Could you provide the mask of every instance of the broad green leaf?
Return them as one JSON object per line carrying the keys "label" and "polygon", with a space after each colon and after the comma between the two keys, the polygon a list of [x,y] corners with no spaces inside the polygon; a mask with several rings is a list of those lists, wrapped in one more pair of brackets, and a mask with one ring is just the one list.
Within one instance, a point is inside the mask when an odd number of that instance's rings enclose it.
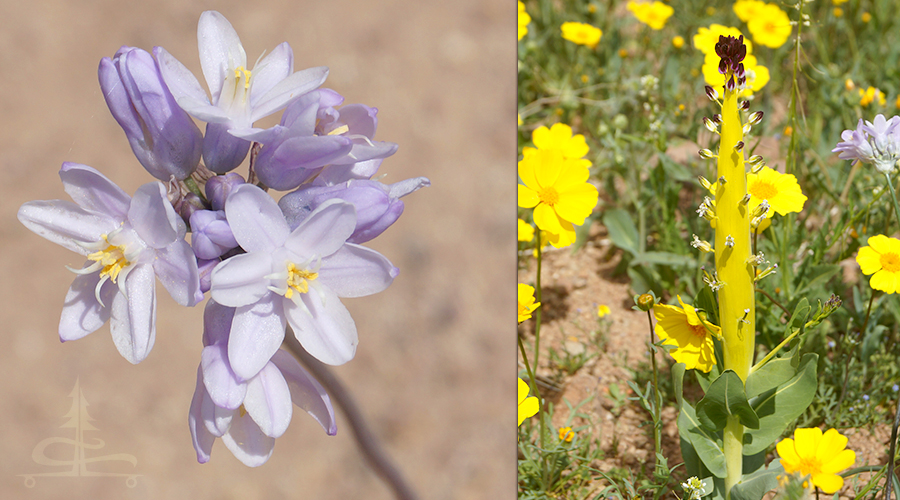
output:
{"label": "broad green leaf", "polygon": [[814,353],[807,353],[802,357],[796,375],[786,382],[777,387],[763,392],[749,401],[750,405],[759,418],[759,429],[747,429],[744,435],[743,455],[752,455],[764,450],[778,439],[787,427],[799,417],[812,401],[817,387],[816,366],[818,355]]}
{"label": "broad green leaf", "polygon": [[683,403],[683,376],[687,366],[683,363],[677,363],[672,366],[671,371],[675,393],[676,400],[679,411]]}
{"label": "broad green leaf", "polygon": [[699,370],[694,370],[696,378],[704,393],[705,394],[708,390],[710,384],[720,376],[719,365],[713,365],[710,372],[706,373]]}
{"label": "broad green leaf", "polygon": [[790,319],[785,328],[785,338],[795,330],[800,329],[804,326],[808,319],[809,315],[811,309],[807,298],[803,297],[798,302]]}
{"label": "broad green leaf", "polygon": [[745,427],[752,429],[759,429],[759,418],[751,407],[746,396],[743,383],[738,375],[733,370],[727,370],[711,383],[704,397],[697,403],[696,414],[702,425],[718,431],[725,427],[727,418],[735,415]]}
{"label": "broad green leaf", "polygon": [[746,381],[746,394],[748,398],[752,398],[764,392],[774,388],[786,382],[796,374],[797,370],[792,361],[791,356],[771,359],[757,371],[750,374]]}
{"label": "broad green leaf", "polygon": [[639,233],[633,221],[633,215],[625,210],[621,209],[612,209],[606,211],[602,219],[604,225],[607,229],[610,240],[618,247],[629,252],[633,255],[639,254]]}
{"label": "broad green leaf", "polygon": [[726,477],[727,473],[724,451],[719,437],[714,433],[702,428],[694,410],[689,404],[683,404],[678,419],[679,434],[684,439],[689,440],[704,466],[714,475],[722,478]]}
{"label": "broad green leaf", "polygon": [[744,475],[738,484],[733,487],[730,493],[731,500],[761,500],[766,493],[774,489],[778,486],[777,475],[782,474],[784,471],[779,460],[773,460],[768,467],[764,467],[751,474]]}

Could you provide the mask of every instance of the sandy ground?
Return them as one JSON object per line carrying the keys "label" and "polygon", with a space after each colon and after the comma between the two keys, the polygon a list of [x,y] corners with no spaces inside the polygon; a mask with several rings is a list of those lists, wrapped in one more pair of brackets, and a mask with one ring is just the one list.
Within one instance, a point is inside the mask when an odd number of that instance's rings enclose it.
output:
{"label": "sandy ground", "polygon": [[[341,416],[338,436],[328,438],[310,417],[298,411],[267,465],[253,470],[242,465],[218,442],[208,465],[197,464],[186,421],[201,347],[201,308],[180,308],[159,288],[157,343],[149,359],[134,367],[117,354],[106,327],[79,341],[61,344],[56,333],[62,301],[73,276],[64,265],[80,265],[81,258],[30,233],[14,217],[19,206],[28,200],[66,198],[56,173],[63,160],[95,166],[130,193],[150,179],[133,157],[124,135],[106,109],[95,75],[98,62],[125,44],[148,49],[160,44],[200,76],[195,31],[200,11],[218,9],[233,23],[251,60],[285,40],[294,47],[296,69],[327,64],[332,69],[327,84],[352,101],[379,107],[379,139],[400,143],[400,151],[381,166],[387,183],[418,175],[429,176],[434,186],[409,196],[403,218],[372,245],[402,270],[386,293],[346,302],[359,326],[360,344],[356,359],[335,370],[357,397],[370,422],[423,499],[497,499],[515,496],[514,363],[514,278],[515,45],[513,4],[504,0],[421,1],[223,1],[121,0],[28,2],[4,0],[0,2],[0,113],[0,165],[5,181],[0,198],[0,317],[3,323],[0,338],[0,498],[178,499],[392,498],[361,458]],[[127,488],[122,477],[38,477],[30,490],[19,475],[58,472],[70,467],[36,464],[31,453],[45,438],[73,438],[73,429],[60,428],[73,402],[68,396],[78,380],[95,430],[85,436],[104,440],[102,449],[86,450],[86,456],[133,454],[137,465],[109,462],[88,464],[88,470],[139,473],[135,488]],[[74,447],[61,442],[47,454],[66,461]]]}

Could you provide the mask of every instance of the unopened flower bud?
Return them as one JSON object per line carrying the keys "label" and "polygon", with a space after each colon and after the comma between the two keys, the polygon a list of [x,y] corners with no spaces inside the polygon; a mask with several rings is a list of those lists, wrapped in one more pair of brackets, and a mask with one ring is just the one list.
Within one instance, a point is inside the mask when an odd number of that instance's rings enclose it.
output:
{"label": "unopened flower bud", "polygon": [[707,241],[703,240],[700,240],[698,236],[695,233],[693,236],[693,240],[690,245],[695,248],[704,252],[709,253],[713,251],[711,244]]}
{"label": "unopened flower bud", "polygon": [[205,188],[205,193],[210,204],[213,210],[224,210],[226,199],[233,189],[238,186],[245,183],[244,177],[236,173],[229,173],[224,175],[219,175],[208,179]]}
{"label": "unopened flower bud", "polygon": [[652,294],[646,293],[641,295],[637,299],[637,303],[638,307],[643,311],[647,312],[651,310],[655,304],[655,300]]}
{"label": "unopened flower bud", "polygon": [[707,85],[706,87],[705,85],[705,91],[708,98],[712,101],[717,101],[719,97],[717,90],[712,87]]}
{"label": "unopened flower bud", "polygon": [[738,143],[734,146],[734,150],[739,152],[743,149],[744,145],[744,142],[742,141],[738,141]]}
{"label": "unopened flower bud", "polygon": [[707,190],[711,190],[712,186],[712,185],[705,177],[701,175],[702,176],[698,176],[698,180],[700,184],[703,188]]}
{"label": "unopened flower bud", "polygon": [[760,172],[763,168],[767,166],[767,164],[763,161],[751,166],[751,173],[756,174]]}
{"label": "unopened flower bud", "polygon": [[700,157],[703,159],[708,159],[715,158],[716,156],[711,150],[707,149],[701,149],[699,152]]}
{"label": "unopened flower bud", "polygon": [[752,126],[753,125],[760,123],[763,117],[764,113],[763,111],[758,111],[751,114],[748,119],[748,124],[749,122]]}
{"label": "unopened flower bud", "polygon": [[750,105],[749,101],[742,101],[740,104],[740,109],[743,110],[747,110],[749,109]]}
{"label": "unopened flower bud", "polygon": [[763,161],[763,157],[759,155],[753,155],[748,158],[747,162],[750,166],[754,166],[758,164]]}
{"label": "unopened flower bud", "polygon": [[707,117],[703,117],[703,123],[706,128],[710,131],[714,133],[718,133],[717,127],[715,123],[710,119]]}

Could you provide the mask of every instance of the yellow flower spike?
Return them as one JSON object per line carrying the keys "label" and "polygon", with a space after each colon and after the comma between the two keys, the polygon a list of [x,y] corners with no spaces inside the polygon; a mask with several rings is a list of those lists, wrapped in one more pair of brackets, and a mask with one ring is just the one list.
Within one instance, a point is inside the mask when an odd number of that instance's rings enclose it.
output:
{"label": "yellow flower spike", "polygon": [[871,288],[890,294],[900,291],[900,240],[882,235],[877,235],[867,239],[868,246],[859,249],[856,260],[860,267],[863,274],[872,276],[869,283]]}
{"label": "yellow flower spike", "polygon": [[835,494],[843,485],[843,479],[838,473],[852,466],[856,459],[855,452],[846,448],[848,438],[842,435],[835,429],[830,429],[824,433],[819,428],[797,428],[794,433],[794,439],[787,438],[777,443],[776,449],[781,459],[781,463],[787,474],[798,473],[803,476],[809,476],[813,484],[821,489],[825,494]]}
{"label": "yellow flower spike", "polygon": [[525,419],[535,415],[539,410],[539,403],[537,398],[533,396],[528,396],[529,388],[527,384],[520,378],[518,378],[518,422],[517,426],[520,426]]}
{"label": "yellow flower spike", "polygon": [[[713,282],[718,298],[720,327],[723,338],[723,368],[733,370],[744,382],[748,376],[755,348],[755,269],[750,262],[750,225],[751,211],[744,201],[747,191],[747,177],[745,168],[743,126],[738,105],[738,95],[741,88],[739,75],[735,75],[746,58],[742,40],[726,36],[716,46],[723,66],[726,70],[721,107],[720,140],[716,178],[725,179],[726,183],[720,182],[716,193],[715,264]],[[729,492],[740,480],[742,471],[743,428],[737,417],[732,416],[727,419],[723,435],[723,441],[726,466],[725,491]]]}
{"label": "yellow flower spike", "polygon": [[657,320],[655,332],[665,345],[671,345],[677,347],[669,353],[676,362],[684,363],[687,369],[695,369],[708,373],[716,363],[714,351],[713,337],[719,337],[721,332],[720,328],[707,321],[701,319],[693,307],[684,303],[680,296],[676,296],[681,307],[659,304],[653,306],[654,316]]}
{"label": "yellow flower spike", "polygon": [[561,26],[562,37],[567,40],[580,45],[584,45],[592,49],[596,48],[602,36],[602,31],[594,26],[588,24],[576,22],[565,22]]}
{"label": "yellow flower spike", "polygon": [[533,312],[542,304],[539,302],[535,302],[535,298],[534,296],[535,290],[533,287],[526,284],[518,283],[518,323],[521,323],[526,320],[531,318]]}
{"label": "yellow flower spike", "polygon": [[764,167],[757,174],[747,173],[748,192],[751,196],[749,206],[751,212],[765,199],[771,207],[766,217],[771,219],[776,211],[780,215],[801,211],[807,198],[802,192],[795,176],[791,174],[782,174],[768,167]]}

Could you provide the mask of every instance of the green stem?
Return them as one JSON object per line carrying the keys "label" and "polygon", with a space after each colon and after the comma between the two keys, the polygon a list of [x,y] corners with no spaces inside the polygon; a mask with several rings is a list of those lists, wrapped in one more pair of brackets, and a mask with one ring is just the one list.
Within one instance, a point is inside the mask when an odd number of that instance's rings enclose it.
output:
{"label": "green stem", "polygon": [[[540,233],[538,232],[536,254],[536,267],[535,290],[536,301],[542,304],[541,279],[542,249],[542,241]],[[542,314],[542,308],[539,306],[535,312],[535,327],[534,372],[536,373],[539,366],[538,361],[539,360],[540,330]],[[539,430],[540,434],[539,439],[541,449],[545,449],[545,425],[543,415],[539,409]],[[545,485],[549,475],[547,460],[549,455],[541,453],[542,480]],[[538,395],[536,381],[533,380],[533,387],[541,407],[545,406],[543,401]]]}
{"label": "green stem", "polygon": [[727,475],[725,479],[725,491],[726,499],[730,498],[730,491],[740,480],[742,476],[743,462],[742,447],[743,433],[744,427],[741,425],[737,416],[728,416],[726,424],[723,433],[723,442],[727,471]]}
{"label": "green stem", "polygon": [[885,172],[885,175],[890,192],[893,204],[894,209],[894,213],[898,215],[898,220],[900,220],[900,207],[898,207],[898,203],[894,187],[891,179],[889,174]]}
{"label": "green stem", "polygon": [[659,465],[657,456],[661,451],[661,440],[660,425],[661,421],[660,416],[662,402],[658,384],[658,371],[656,359],[656,348],[653,341],[653,331],[654,333],[651,311],[647,311],[649,325],[650,339],[650,345],[649,343],[653,381],[653,391],[655,395],[655,404],[651,412],[654,424],[653,429],[655,452],[654,458],[657,462],[657,468]]}

